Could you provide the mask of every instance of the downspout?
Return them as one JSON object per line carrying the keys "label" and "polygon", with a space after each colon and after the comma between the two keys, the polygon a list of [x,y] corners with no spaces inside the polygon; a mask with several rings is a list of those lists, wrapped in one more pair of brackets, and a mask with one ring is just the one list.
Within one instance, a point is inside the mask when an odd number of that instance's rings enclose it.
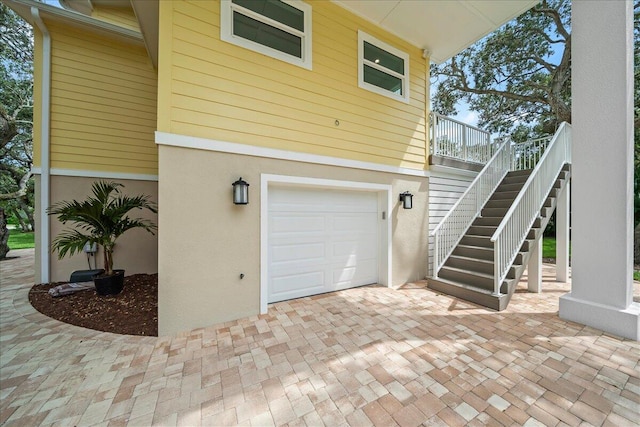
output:
{"label": "downspout", "polygon": [[50,280],[50,259],[49,255],[50,237],[50,227],[47,209],[50,204],[50,89],[51,67],[51,38],[47,28],[40,16],[38,8],[31,6],[31,13],[35,24],[41,32],[43,37],[42,89],[41,96],[41,102],[42,114],[40,126],[41,126],[41,160],[40,203],[40,274],[40,281],[47,284]]}

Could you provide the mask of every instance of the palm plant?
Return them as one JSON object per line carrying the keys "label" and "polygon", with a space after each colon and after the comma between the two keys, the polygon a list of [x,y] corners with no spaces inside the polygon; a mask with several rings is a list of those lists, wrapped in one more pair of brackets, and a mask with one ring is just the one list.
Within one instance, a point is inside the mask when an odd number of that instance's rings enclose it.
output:
{"label": "palm plant", "polygon": [[92,195],[83,201],[63,201],[53,205],[47,211],[49,215],[58,215],[58,219],[65,225],[69,220],[76,228],[64,230],[53,240],[52,248],[57,251],[59,260],[63,258],[68,254],[72,256],[76,253],[81,253],[87,243],[103,246],[103,256],[105,275],[113,275],[113,253],[116,240],[125,232],[133,228],[142,228],[154,235],[157,226],[149,220],[140,218],[131,218],[126,214],[133,209],[146,209],[157,214],[157,206],[147,195],[129,196],[121,193],[120,188],[124,186],[119,183],[100,180],[92,184]]}

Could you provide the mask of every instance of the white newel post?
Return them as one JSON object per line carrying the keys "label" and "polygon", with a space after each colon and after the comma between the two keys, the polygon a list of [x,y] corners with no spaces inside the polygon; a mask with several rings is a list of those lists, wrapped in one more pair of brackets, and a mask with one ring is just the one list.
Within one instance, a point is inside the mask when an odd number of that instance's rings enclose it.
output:
{"label": "white newel post", "polygon": [[569,279],[569,240],[570,242],[569,225],[570,187],[570,182],[568,181],[558,196],[556,208],[556,280],[559,282],[567,282]]}
{"label": "white newel post", "polygon": [[572,170],[572,291],[560,298],[559,313],[560,317],[631,339],[640,340],[640,304],[633,302],[632,272],[633,244],[633,57],[633,1],[573,0],[572,7],[572,122],[573,127]]}
{"label": "white newel post", "polygon": [[529,292],[541,293],[542,287],[542,255],[543,237],[534,242],[527,268],[528,274],[528,288]]}

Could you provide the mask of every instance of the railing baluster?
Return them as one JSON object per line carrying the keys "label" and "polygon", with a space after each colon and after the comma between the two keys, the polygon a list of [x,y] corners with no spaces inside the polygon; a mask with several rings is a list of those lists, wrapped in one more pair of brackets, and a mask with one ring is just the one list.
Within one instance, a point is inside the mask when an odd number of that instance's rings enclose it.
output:
{"label": "railing baluster", "polygon": [[445,260],[451,253],[462,237],[466,230],[478,215],[481,209],[502,179],[508,171],[509,163],[504,160],[505,153],[509,152],[509,141],[505,140],[496,152],[460,198],[431,233],[437,243],[437,253],[434,253],[434,262],[432,274],[436,278]]}
{"label": "railing baluster", "polygon": [[563,123],[552,139],[540,139],[516,145],[514,154],[519,157],[515,167],[525,166],[536,166],[525,183],[522,189],[491,238],[494,245],[494,291],[499,292],[501,284],[534,222],[544,205],[547,196],[553,187],[556,179],[565,164],[570,162],[569,153],[571,140],[567,136],[571,129],[567,123]]}
{"label": "railing baluster", "polygon": [[430,117],[431,129],[431,139],[432,155],[448,157],[454,158],[465,161],[483,164],[487,163],[494,153],[491,148],[491,138],[489,133],[480,129],[432,112]]}

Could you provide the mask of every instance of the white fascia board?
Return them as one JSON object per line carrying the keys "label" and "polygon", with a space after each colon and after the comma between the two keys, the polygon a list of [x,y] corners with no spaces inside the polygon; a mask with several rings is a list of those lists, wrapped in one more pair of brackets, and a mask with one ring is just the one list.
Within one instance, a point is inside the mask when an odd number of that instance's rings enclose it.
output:
{"label": "white fascia board", "polygon": [[221,141],[157,131],[155,135],[155,142],[159,145],[196,149],[237,154],[307,163],[350,168],[420,177],[429,177],[429,171],[406,168],[374,163],[319,155],[260,147],[237,143]]}

